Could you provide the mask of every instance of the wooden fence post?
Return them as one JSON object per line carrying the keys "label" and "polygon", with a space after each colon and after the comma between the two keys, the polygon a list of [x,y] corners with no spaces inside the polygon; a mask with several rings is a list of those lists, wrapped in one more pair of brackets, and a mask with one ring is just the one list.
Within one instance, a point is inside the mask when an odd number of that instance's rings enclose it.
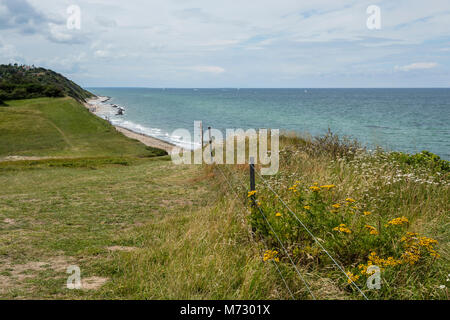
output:
{"label": "wooden fence post", "polygon": [[213,155],[212,142],[211,127],[209,126],[208,126],[209,138],[209,143],[210,151],[211,159],[213,159]]}
{"label": "wooden fence post", "polygon": [[[254,191],[256,190],[255,179],[255,172],[254,161],[254,157],[250,157],[249,165],[250,175],[250,192]],[[252,194],[251,197],[252,205],[256,205],[256,198],[254,194]]]}

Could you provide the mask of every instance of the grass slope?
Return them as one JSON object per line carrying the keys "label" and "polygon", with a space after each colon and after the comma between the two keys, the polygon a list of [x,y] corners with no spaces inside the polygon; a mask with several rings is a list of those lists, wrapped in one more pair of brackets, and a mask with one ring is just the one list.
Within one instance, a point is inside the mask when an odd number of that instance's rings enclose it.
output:
{"label": "grass slope", "polygon": [[[129,165],[98,165],[92,168],[45,167],[34,170],[0,171],[0,182],[4,187],[0,196],[0,298],[93,299],[180,299],[287,298],[287,294],[277,278],[275,269],[271,265],[263,263],[246,228],[245,212],[232,210],[233,202],[219,202],[217,180],[197,166],[177,166],[163,158],[137,160]],[[70,290],[65,287],[68,275],[65,269],[70,265],[79,265],[83,282],[96,285],[93,290]]]}
{"label": "grass slope", "polygon": [[[146,299],[279,298],[285,298],[289,295],[277,279],[275,267],[262,262],[259,251],[249,233],[244,211],[235,211],[233,201],[222,201],[221,185],[213,173],[197,166],[175,166],[168,156],[146,158],[158,152],[119,134],[106,122],[89,114],[85,108],[71,99],[46,99],[11,101],[10,106],[0,109],[0,156],[15,155],[65,158],[0,162],[0,246],[0,299],[66,299],[109,298]],[[80,267],[83,286],[91,289],[71,290],[66,288],[67,268],[72,264]]]}
{"label": "grass slope", "polygon": [[0,107],[0,157],[11,156],[72,157],[103,157],[108,156],[146,157],[160,154],[154,149],[146,147],[139,142],[125,137],[119,133],[107,122],[90,114],[86,108],[72,98],[37,98],[39,99],[10,101],[6,107]]}

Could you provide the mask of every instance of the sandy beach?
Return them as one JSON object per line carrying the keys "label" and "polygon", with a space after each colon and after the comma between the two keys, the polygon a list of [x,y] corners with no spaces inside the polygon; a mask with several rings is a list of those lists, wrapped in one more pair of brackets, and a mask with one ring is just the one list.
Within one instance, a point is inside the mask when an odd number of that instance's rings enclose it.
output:
{"label": "sandy beach", "polygon": [[[140,133],[138,133],[120,126],[114,126],[116,130],[120,132],[126,136],[130,138],[135,139],[148,146],[164,150],[170,154],[174,151],[175,145],[157,138],[153,137]],[[84,105],[89,111],[95,115],[100,117],[100,114],[105,113],[109,107],[101,103],[108,101],[110,97],[96,97],[96,98],[88,100]]]}

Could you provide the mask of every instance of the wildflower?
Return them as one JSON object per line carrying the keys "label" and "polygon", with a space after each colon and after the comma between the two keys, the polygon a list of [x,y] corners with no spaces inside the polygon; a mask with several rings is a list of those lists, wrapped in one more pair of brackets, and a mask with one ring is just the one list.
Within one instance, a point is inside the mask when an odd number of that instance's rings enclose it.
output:
{"label": "wildflower", "polygon": [[402,216],[403,217],[396,218],[388,222],[388,225],[401,225],[405,223],[405,224],[410,222],[409,221],[406,217]]}
{"label": "wildflower", "polygon": [[325,189],[329,190],[336,187],[335,185],[329,184],[331,185],[325,185],[319,187]]}
{"label": "wildflower", "polygon": [[310,187],[309,188],[309,189],[315,192],[322,190],[318,187],[316,186],[312,186]]}
{"label": "wildflower", "polygon": [[371,263],[373,262],[369,261],[368,260],[367,265],[363,264],[360,264],[358,267],[359,271],[360,269],[361,274],[366,275],[364,274],[370,275],[376,271],[374,269],[372,272],[368,272],[368,268],[373,264]]}
{"label": "wildflower", "polygon": [[355,275],[351,272],[350,271],[346,273],[348,277],[348,283],[351,284],[353,282],[357,281],[359,279],[359,275]]}
{"label": "wildflower", "polygon": [[431,256],[435,258],[440,258],[440,255],[436,252],[431,252],[430,255]]}
{"label": "wildflower", "polygon": [[376,228],[372,226],[368,225],[364,225],[366,226],[364,227],[368,229],[370,234],[373,235],[378,235],[378,232]]}
{"label": "wildflower", "polygon": [[311,209],[311,206],[307,205],[306,206],[305,204],[304,209],[309,210]]}
{"label": "wildflower", "polygon": [[276,215],[276,217],[280,217],[283,215],[281,213],[277,212]]}
{"label": "wildflower", "polygon": [[335,231],[338,231],[343,233],[347,233],[350,234],[351,232],[351,230],[344,224],[340,224],[340,225],[332,229]]}
{"label": "wildflower", "polygon": [[345,201],[348,201],[346,202],[351,203],[355,202],[357,201],[351,198],[346,198]]}
{"label": "wildflower", "polygon": [[371,215],[371,212],[369,211],[365,211],[363,212],[364,216]]}
{"label": "wildflower", "polygon": [[341,207],[341,206],[338,202],[337,204],[333,204],[332,207],[337,209]]}
{"label": "wildflower", "polygon": [[403,253],[401,257],[402,261],[405,263],[409,263],[410,265],[414,265],[420,258],[420,252],[414,247],[411,248]]}
{"label": "wildflower", "polygon": [[377,252],[371,252],[368,258],[370,263],[372,263],[381,267],[389,267],[389,266],[393,267],[403,263],[404,262],[402,258],[402,260],[394,259],[393,257],[389,257],[386,259],[381,258],[375,253]]}
{"label": "wildflower", "polygon": [[277,256],[278,252],[274,250],[266,250],[263,257],[263,261],[273,260],[277,262],[279,262],[279,258]]}
{"label": "wildflower", "polygon": [[248,197],[250,197],[256,194],[258,192],[256,190],[248,192]]}

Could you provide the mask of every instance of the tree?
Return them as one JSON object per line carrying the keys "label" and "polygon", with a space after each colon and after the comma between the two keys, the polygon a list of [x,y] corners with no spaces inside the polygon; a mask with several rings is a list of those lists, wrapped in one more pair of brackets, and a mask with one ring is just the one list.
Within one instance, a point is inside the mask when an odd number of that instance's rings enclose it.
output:
{"label": "tree", "polygon": [[50,97],[63,97],[64,95],[63,90],[59,88],[54,86],[47,86],[43,92],[45,96]]}
{"label": "tree", "polygon": [[26,99],[27,97],[27,92],[25,88],[18,87],[14,89],[11,95],[13,99]]}

